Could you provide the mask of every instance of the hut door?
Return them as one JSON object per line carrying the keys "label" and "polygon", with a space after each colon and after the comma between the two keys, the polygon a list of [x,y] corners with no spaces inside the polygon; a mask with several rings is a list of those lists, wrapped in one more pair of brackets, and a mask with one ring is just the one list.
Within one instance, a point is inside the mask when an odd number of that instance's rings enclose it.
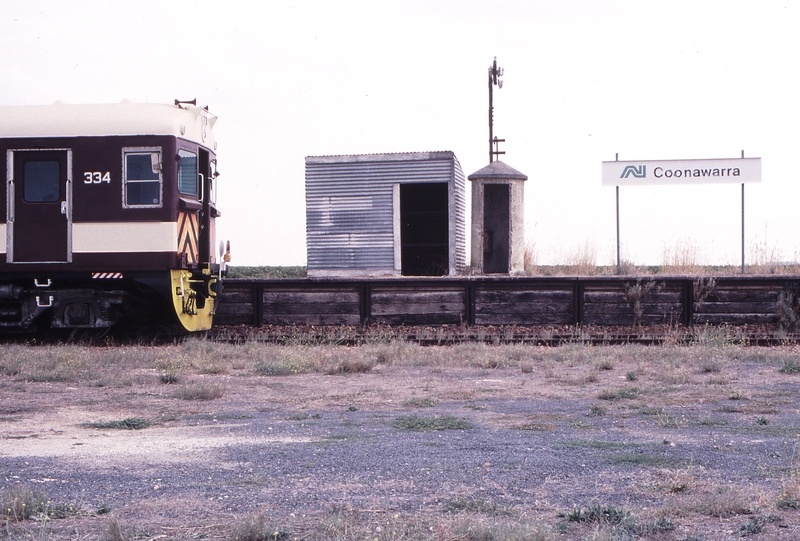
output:
{"label": "hut door", "polygon": [[71,214],[71,174],[70,170],[71,154],[68,150],[38,150],[34,151],[13,151],[13,177],[8,181],[9,219],[11,243],[7,258],[11,262],[71,262],[70,236]]}
{"label": "hut door", "polygon": [[405,276],[432,276],[447,275],[449,271],[449,240],[448,183],[409,183],[400,185],[401,255],[401,273]]}
{"label": "hut door", "polygon": [[510,233],[509,190],[510,186],[506,184],[484,184],[484,221],[483,228],[484,232],[483,249],[484,273],[509,273],[509,243]]}

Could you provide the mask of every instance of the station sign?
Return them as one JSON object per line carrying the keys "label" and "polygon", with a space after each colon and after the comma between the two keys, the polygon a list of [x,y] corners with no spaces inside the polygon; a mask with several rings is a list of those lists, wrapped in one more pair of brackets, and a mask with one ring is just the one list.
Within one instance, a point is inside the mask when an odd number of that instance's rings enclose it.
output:
{"label": "station sign", "polygon": [[658,185],[675,184],[756,183],[761,183],[761,158],[734,158],[730,159],[668,160],[612,161],[602,161],[602,186]]}

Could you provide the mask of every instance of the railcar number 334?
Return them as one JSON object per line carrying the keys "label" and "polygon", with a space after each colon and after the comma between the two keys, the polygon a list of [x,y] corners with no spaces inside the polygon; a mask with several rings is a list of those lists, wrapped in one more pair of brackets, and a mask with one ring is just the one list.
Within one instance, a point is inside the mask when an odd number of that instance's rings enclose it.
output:
{"label": "railcar number 334", "polygon": [[130,102],[96,105],[0,106],[0,155],[5,161],[6,180],[2,189],[6,205],[0,208],[0,329],[61,328],[108,328],[122,319],[152,315],[154,309],[171,311],[188,332],[210,329],[230,251],[215,248],[215,219],[220,216],[216,203],[218,172],[213,126],[218,119],[205,108],[176,100],[174,105]]}

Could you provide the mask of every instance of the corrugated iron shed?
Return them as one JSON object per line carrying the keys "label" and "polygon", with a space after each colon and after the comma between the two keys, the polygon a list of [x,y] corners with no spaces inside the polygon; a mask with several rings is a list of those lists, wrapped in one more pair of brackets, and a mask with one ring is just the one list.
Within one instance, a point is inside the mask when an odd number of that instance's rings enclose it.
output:
{"label": "corrugated iron shed", "polygon": [[390,276],[403,274],[403,241],[401,237],[401,220],[414,220],[413,213],[404,213],[400,203],[401,186],[416,184],[446,184],[447,208],[440,210],[447,215],[448,262],[445,271],[430,274],[462,274],[465,266],[465,177],[455,154],[449,151],[308,157],[305,161],[308,276]]}

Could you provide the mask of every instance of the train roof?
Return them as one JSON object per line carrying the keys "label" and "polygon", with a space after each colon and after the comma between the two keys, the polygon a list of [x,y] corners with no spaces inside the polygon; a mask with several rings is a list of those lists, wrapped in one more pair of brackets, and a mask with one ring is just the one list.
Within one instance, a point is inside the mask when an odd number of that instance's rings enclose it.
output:
{"label": "train roof", "polygon": [[59,101],[52,105],[12,106],[0,106],[0,138],[60,137],[135,135],[171,135],[195,142],[211,149],[217,149],[212,129],[218,117],[199,107],[180,107],[176,105],[157,103],[139,103],[127,100],[117,104],[67,104]]}

